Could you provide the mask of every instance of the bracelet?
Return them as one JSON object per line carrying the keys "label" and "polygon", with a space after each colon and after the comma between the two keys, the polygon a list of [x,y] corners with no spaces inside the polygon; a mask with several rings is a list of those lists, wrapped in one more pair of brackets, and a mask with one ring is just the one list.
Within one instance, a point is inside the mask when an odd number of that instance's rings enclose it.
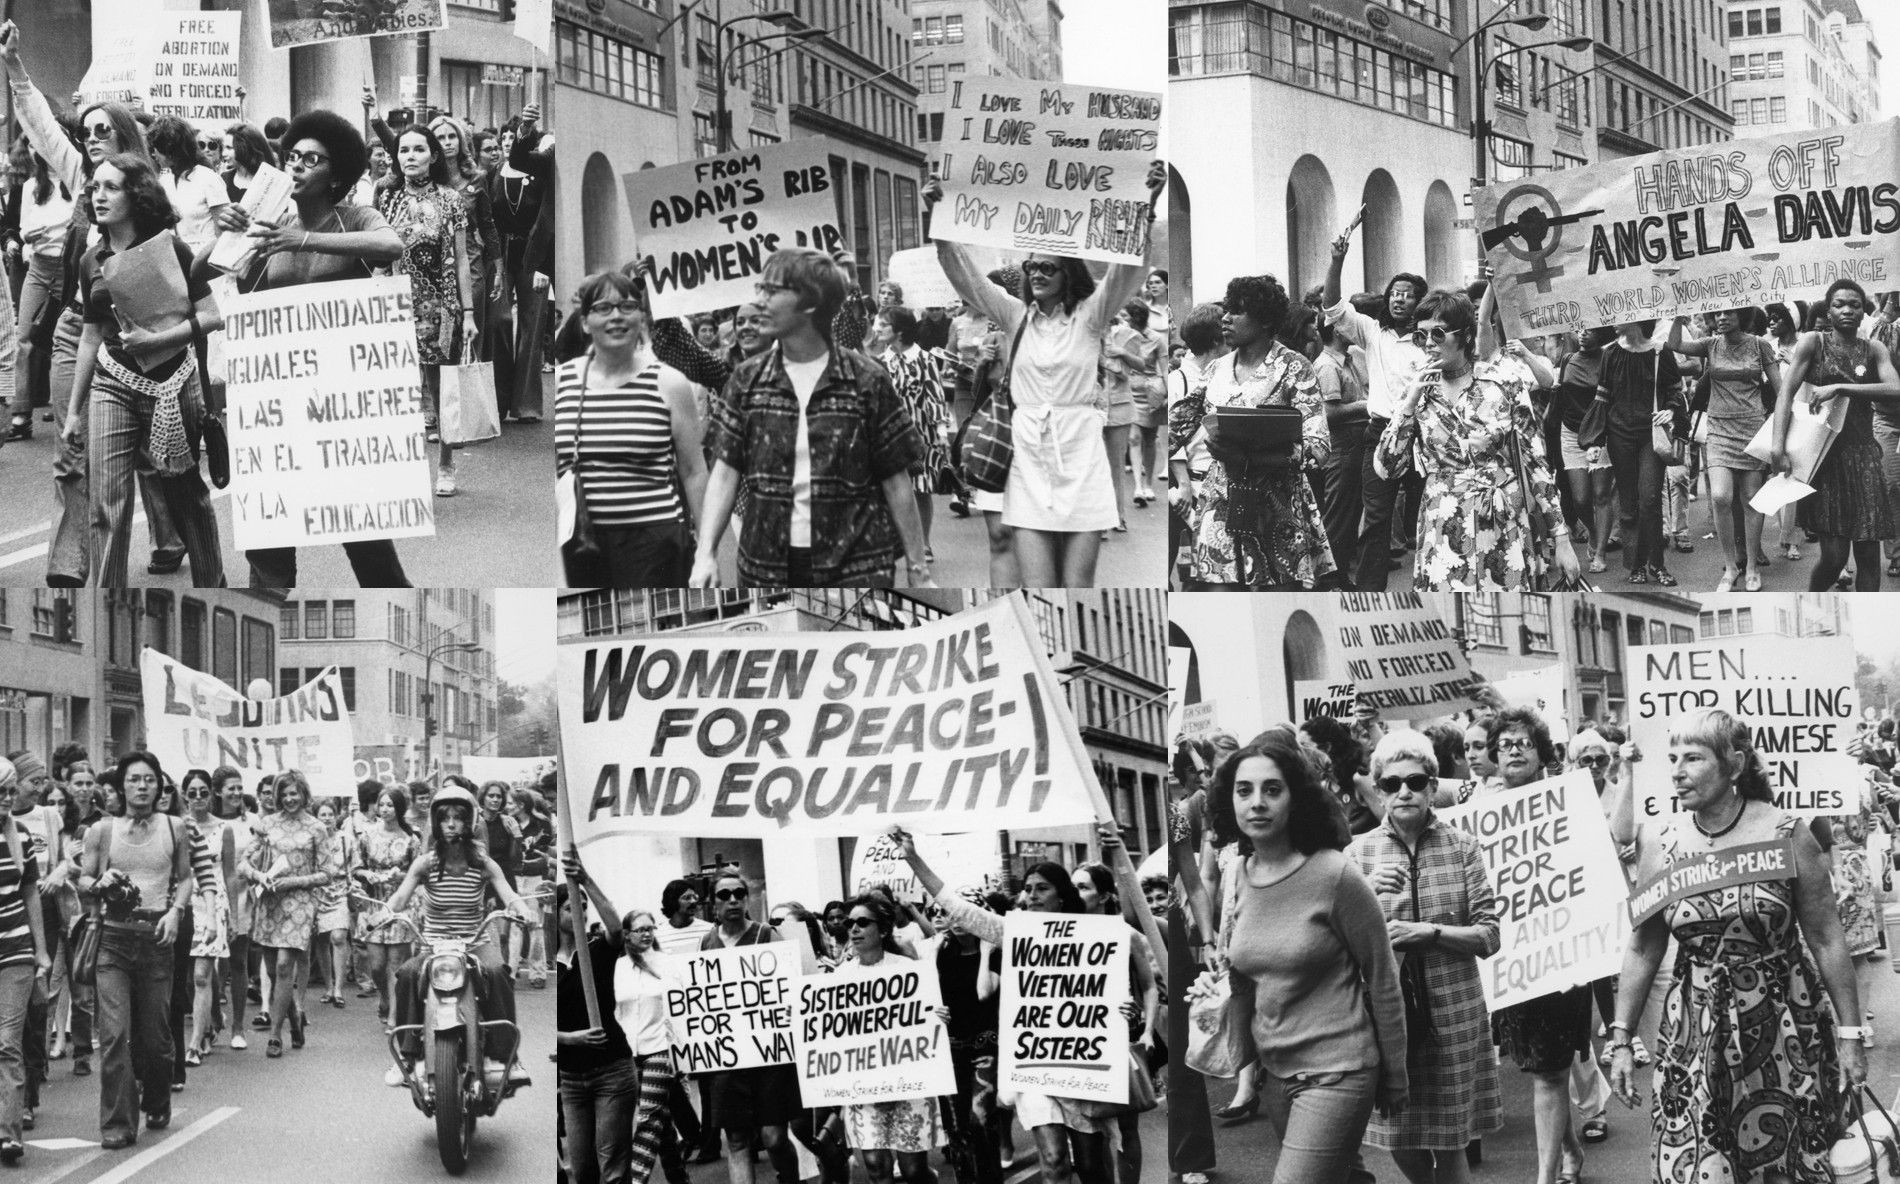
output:
{"label": "bracelet", "polygon": [[1836,1027],[1836,1035],[1841,1038],[1852,1040],[1863,1040],[1869,1030],[1863,1026],[1850,1026],[1842,1025]]}
{"label": "bracelet", "polygon": [[299,248],[299,252],[304,252],[308,250],[310,232],[306,230]]}
{"label": "bracelet", "polygon": [[1615,1031],[1619,1030],[1628,1033],[1633,1033],[1632,1025],[1619,1021],[1613,1021],[1608,1025],[1611,1031]]}
{"label": "bracelet", "polygon": [[1628,1039],[1620,1041],[1614,1041],[1610,1042],[1609,1047],[1612,1052],[1621,1051],[1630,1052],[1633,1057],[1633,1042]]}

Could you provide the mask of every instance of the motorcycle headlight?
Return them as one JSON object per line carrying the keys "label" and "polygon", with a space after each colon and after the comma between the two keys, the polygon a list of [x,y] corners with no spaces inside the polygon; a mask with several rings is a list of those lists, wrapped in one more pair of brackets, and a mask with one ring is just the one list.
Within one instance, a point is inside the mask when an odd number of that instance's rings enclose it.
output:
{"label": "motorcycle headlight", "polygon": [[438,991],[452,991],[461,989],[465,981],[465,967],[459,958],[444,957],[435,959],[430,965],[430,981],[432,988]]}

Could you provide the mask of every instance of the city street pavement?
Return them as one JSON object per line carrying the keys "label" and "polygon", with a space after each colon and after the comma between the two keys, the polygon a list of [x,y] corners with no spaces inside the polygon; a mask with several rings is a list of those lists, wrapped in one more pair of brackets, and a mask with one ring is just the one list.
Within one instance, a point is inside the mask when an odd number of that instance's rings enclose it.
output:
{"label": "city street pavement", "polygon": [[[1645,1181],[1651,1178],[1650,1109],[1656,1096],[1650,1070],[1644,1069],[1639,1079],[1643,1108],[1633,1112],[1614,1099],[1610,1102],[1608,1140],[1585,1146],[1584,1184]],[[1536,1179],[1536,1154],[1528,1081],[1508,1060],[1500,1066],[1499,1079],[1503,1103],[1503,1127],[1483,1137],[1481,1166],[1471,1173],[1475,1181],[1518,1182]],[[1882,1102],[1892,1108],[1900,1089],[1900,973],[1886,956],[1861,973],[1862,984],[1872,983],[1871,1002],[1863,998],[1863,1009],[1874,1013],[1877,1045],[1868,1055],[1868,1082]],[[1214,1121],[1218,1161],[1213,1177],[1216,1184],[1267,1184],[1272,1178],[1279,1147],[1264,1118],[1257,1119],[1231,1128]],[[1365,1164],[1382,1184],[1404,1184],[1405,1178],[1385,1151],[1365,1149]],[[1640,1036],[1652,1050],[1657,1046],[1656,1028],[1661,1014],[1661,998],[1653,991],[1651,1004],[1645,1009]],[[1232,1081],[1209,1081],[1210,1107],[1226,1106],[1233,1094]],[[1900,905],[1891,894],[1884,899],[1889,919]]]}
{"label": "city street pavement", "polygon": [[[432,538],[402,539],[396,545],[413,586],[533,587],[560,584],[560,570],[553,542],[553,423],[546,419],[537,424],[504,423],[501,438],[464,448],[458,456],[458,494],[435,500],[437,534]],[[0,531],[0,585],[42,585],[55,505],[52,477],[55,432],[36,415],[34,439],[0,447],[0,504],[14,507]],[[346,588],[358,585],[345,553],[339,545],[300,548],[298,584],[306,588]],[[132,526],[130,581],[139,586],[186,588],[192,584],[188,566],[168,576],[149,576],[150,538],[141,507]],[[249,565],[233,540],[229,491],[212,489],[212,503],[218,520],[226,579],[233,587],[247,585]],[[552,376],[546,376],[546,406],[552,406]],[[430,447],[432,475],[436,448]]]}
{"label": "city street pavement", "polygon": [[[319,988],[311,987],[307,1048],[286,1051],[280,1060],[265,1059],[265,1033],[247,1031],[248,1050],[231,1050],[227,1032],[215,1053],[191,1072],[186,1090],[173,1095],[173,1123],[164,1131],[142,1131],[135,1148],[107,1152],[98,1147],[99,1074],[75,1079],[70,1058],[54,1061],[21,1168],[8,1176],[25,1184],[206,1184],[282,1180],[404,1184],[448,1178],[437,1155],[433,1120],[415,1108],[407,1091],[382,1084],[390,1063],[373,999],[359,1000],[349,987],[343,1011],[315,1004]],[[549,1180],[555,1168],[556,1079],[551,1060],[555,1004],[551,978],[547,990],[517,987],[518,1018],[525,1034],[522,1059],[534,1083],[503,1103],[496,1115],[478,1122],[464,1181]]]}

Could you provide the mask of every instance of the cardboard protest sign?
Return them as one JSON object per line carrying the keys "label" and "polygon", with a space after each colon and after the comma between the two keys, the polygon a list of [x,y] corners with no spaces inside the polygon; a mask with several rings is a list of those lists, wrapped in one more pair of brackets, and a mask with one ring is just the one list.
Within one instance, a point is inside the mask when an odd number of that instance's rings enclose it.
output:
{"label": "cardboard protest sign", "polygon": [[654,257],[654,273],[646,279],[654,317],[682,316],[751,301],[767,258],[780,247],[809,247],[829,253],[842,247],[844,240],[824,140],[803,139],[784,144],[755,147],[666,167],[638,170],[623,177],[639,253]]}
{"label": "cardboard protest sign", "polygon": [[408,35],[447,28],[447,0],[350,0],[349,4],[331,0],[268,0],[272,48],[279,49],[319,42],[371,36]]}
{"label": "cardboard protest sign", "polygon": [[1020,910],[1004,915],[1004,958],[1000,1013],[1000,1086],[1059,1096],[1126,1103],[1130,1062],[1128,1028],[1120,1007],[1129,999],[1128,927],[1120,917],[1026,912]]}
{"label": "cardboard protest sign", "polygon": [[810,835],[878,835],[896,823],[913,832],[952,833],[1087,823],[1097,817],[1088,788],[1095,784],[1063,698],[1020,597],[1010,597],[918,627],[891,634],[668,634],[563,646],[557,675],[566,777],[576,838],[582,850],[612,836],[656,833],[762,838],[794,828]]}
{"label": "cardboard protest sign", "polygon": [[1678,900],[1747,883],[1793,879],[1797,873],[1792,839],[1780,839],[1703,853],[1672,864],[1660,870],[1632,892],[1628,904],[1633,924],[1639,924]]}
{"label": "cardboard protest sign", "polygon": [[848,962],[835,973],[805,976],[796,983],[794,1038],[802,1102],[809,1107],[935,1097],[957,1092],[946,1028],[934,1009],[942,1003],[935,964],[888,957],[872,968]]}
{"label": "cardboard protest sign", "polygon": [[897,251],[891,255],[885,269],[886,278],[898,284],[903,292],[905,308],[917,310],[933,307],[946,307],[961,300],[938,261],[934,247],[926,246]]}
{"label": "cardboard protest sign", "polygon": [[[929,865],[950,877],[945,883],[950,887],[990,884],[1000,864],[995,832],[957,835],[914,835],[913,840],[919,853]],[[879,884],[887,885],[899,900],[921,903],[926,896],[908,862],[899,855],[895,844],[888,835],[877,835],[858,842],[854,851],[849,879],[851,895],[862,893]]]}
{"label": "cardboard protest sign", "polygon": [[1499,952],[1483,961],[1480,984],[1491,1010],[1574,987],[1618,972],[1628,935],[1627,887],[1590,774],[1581,770],[1514,789],[1484,794],[1466,804],[1439,810],[1440,819],[1479,838],[1498,905],[1501,944]]}
{"label": "cardboard protest sign", "polygon": [[784,942],[776,942],[675,956],[675,980],[666,991],[667,1022],[678,1071],[683,1074],[791,1063],[793,1056],[793,982],[800,974],[796,950]]}
{"label": "cardboard protest sign", "polygon": [[1438,613],[1414,593],[1346,593],[1339,596],[1341,616],[1337,634],[1348,675],[1356,684],[1356,702],[1400,718],[1440,717],[1476,704],[1470,693],[1473,677],[1460,645]]}
{"label": "cardboard protest sign", "polygon": [[1170,712],[1169,731],[1170,737],[1178,735],[1180,718],[1186,706],[1186,690],[1193,657],[1192,648],[1171,645],[1167,650]]}
{"label": "cardboard protest sign", "polygon": [[1511,671],[1492,679],[1492,685],[1508,706],[1534,708],[1549,728],[1554,742],[1566,743],[1570,736],[1565,707],[1565,681],[1562,668],[1555,664],[1532,669]]}
{"label": "cardboard protest sign", "polygon": [[155,26],[147,38],[153,53],[143,57],[145,107],[155,115],[173,114],[201,126],[222,126],[242,117],[236,90],[240,84],[239,59],[242,12],[162,12],[147,17]]}
{"label": "cardboard protest sign", "polygon": [[1191,738],[1209,734],[1217,729],[1217,704],[1210,699],[1192,704],[1184,705],[1181,710],[1181,715],[1177,734],[1182,737]]}
{"label": "cardboard protest sign", "polygon": [[1318,680],[1294,680],[1294,720],[1304,721],[1324,716],[1349,721],[1353,718],[1357,695],[1356,684],[1350,681]]}
{"label": "cardboard protest sign", "polygon": [[1157,155],[1163,100],[1159,93],[989,76],[976,76],[952,82],[941,150],[936,162],[943,195],[932,216],[931,235],[943,240],[1122,263],[1142,264],[1148,248],[1150,199],[1145,174]]}
{"label": "cardboard protest sign", "polygon": [[141,70],[149,0],[93,0],[90,17],[91,59],[76,89],[81,103],[126,102],[145,97]]}
{"label": "cardboard protest sign", "polygon": [[223,304],[234,533],[240,549],[434,535],[435,523],[410,283],[405,275],[262,291],[236,297]]}
{"label": "cardboard protest sign", "polygon": [[545,54],[550,52],[553,22],[553,0],[516,0],[514,20],[512,30],[515,36],[529,42]]}
{"label": "cardboard protest sign", "polygon": [[247,784],[263,775],[299,769],[315,787],[321,778],[337,783],[354,773],[353,735],[340,678],[334,667],[284,697],[254,701],[211,675],[196,671],[153,649],[143,649],[139,658],[146,747],[167,767],[179,771],[229,765],[247,774]]}
{"label": "cardboard protest sign", "polygon": [[1871,292],[1893,287],[1900,262],[1900,119],[1691,146],[1502,182],[1476,192],[1473,213],[1484,255],[1494,274],[1508,337],[1526,337],[1628,322],[1819,298],[1836,279],[1856,279]]}
{"label": "cardboard protest sign", "polygon": [[358,782],[373,778],[386,784],[436,778],[442,772],[440,754],[432,756],[428,768],[423,767],[421,750],[417,743],[404,744],[357,745],[354,750],[353,780]]}
{"label": "cardboard protest sign", "polygon": [[1851,813],[1862,779],[1857,761],[1845,751],[1855,737],[1860,705],[1855,682],[1858,663],[1851,637],[1750,636],[1712,639],[1678,645],[1631,647],[1628,671],[1631,738],[1645,757],[1634,764],[1636,821],[1651,822],[1678,812],[1668,758],[1671,729],[1681,720],[1707,707],[1727,710],[1751,729],[1755,750],[1763,761],[1776,805],[1796,815],[1811,816]]}

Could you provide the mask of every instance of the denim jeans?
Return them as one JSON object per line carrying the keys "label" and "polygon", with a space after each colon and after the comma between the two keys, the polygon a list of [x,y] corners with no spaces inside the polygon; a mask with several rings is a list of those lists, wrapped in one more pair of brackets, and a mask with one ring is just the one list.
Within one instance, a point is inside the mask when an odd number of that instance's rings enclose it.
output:
{"label": "denim jeans", "polygon": [[1377,1069],[1302,1074],[1283,1079],[1262,1067],[1260,1071],[1260,1097],[1269,1122],[1279,1136],[1282,1145],[1273,1184],[1344,1184],[1358,1152],[1375,1102]]}
{"label": "denim jeans", "polygon": [[559,1092],[564,1119],[569,1175],[574,1184],[627,1184],[633,1123],[639,1096],[639,1075],[630,1057],[591,1071],[560,1073]]}
{"label": "denim jeans", "polygon": [[173,987],[173,952],[171,943],[159,943],[153,931],[107,925],[102,932],[96,979],[97,1018],[100,1054],[100,1129],[102,1137],[137,1136],[139,1111],[169,1111],[173,1055],[169,1012]]}
{"label": "denim jeans", "polygon": [[35,968],[31,963],[0,967],[0,1137],[18,1142],[22,1137],[22,1114],[25,1104],[26,1078],[23,1051],[23,1038],[29,1001],[35,985]]}
{"label": "denim jeans", "polygon": [[[1184,1055],[1190,1041],[1190,1007],[1178,998],[1167,1008],[1168,1044],[1172,1054],[1167,1068],[1170,1120],[1169,1172],[1175,1174],[1212,1171],[1216,1165],[1216,1147],[1204,1078],[1185,1063]],[[1189,963],[1190,938],[1184,910],[1178,906],[1169,910],[1167,941],[1171,955],[1172,971],[1178,979],[1190,981],[1195,971]]]}

